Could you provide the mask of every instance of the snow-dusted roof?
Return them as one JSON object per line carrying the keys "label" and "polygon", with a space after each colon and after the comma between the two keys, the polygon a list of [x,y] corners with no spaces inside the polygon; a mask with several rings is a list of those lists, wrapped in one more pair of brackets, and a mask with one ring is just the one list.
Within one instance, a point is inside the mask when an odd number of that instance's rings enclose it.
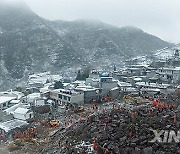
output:
{"label": "snow-dusted roof", "polygon": [[96,82],[100,81],[100,79],[93,78],[92,81]]}
{"label": "snow-dusted roof", "polygon": [[15,91],[9,90],[11,91],[8,91],[0,92],[0,96],[13,97],[17,97],[15,98],[19,99],[25,95],[21,92]]}
{"label": "snow-dusted roof", "polygon": [[141,88],[141,91],[154,92],[160,92],[160,89],[156,88]]}
{"label": "snow-dusted roof", "polygon": [[127,68],[127,70],[136,70],[134,71],[139,70],[142,68],[138,68],[132,67],[134,68]]}
{"label": "snow-dusted roof", "polygon": [[156,88],[161,88],[159,89],[165,88],[167,88],[171,85],[167,84],[159,84],[153,83],[149,83],[145,82],[147,83],[143,82],[136,82],[136,85],[141,86],[149,87]]}
{"label": "snow-dusted roof", "polygon": [[131,87],[133,86],[129,83],[125,82],[118,82],[118,85],[121,87]]}
{"label": "snow-dusted roof", "polygon": [[47,87],[40,88],[40,92],[45,93],[43,92],[48,92],[49,90],[49,86],[45,86]]}
{"label": "snow-dusted roof", "polygon": [[76,90],[87,91],[93,91],[98,89],[91,86],[78,86],[74,89]]}
{"label": "snow-dusted roof", "polygon": [[16,99],[16,97],[10,97],[4,96],[0,96],[0,104],[8,102],[14,99]]}
{"label": "snow-dusted roof", "polygon": [[69,83],[63,83],[63,86],[67,86],[71,84]]}
{"label": "snow-dusted roof", "polygon": [[10,103],[13,104],[17,104],[21,102],[21,100],[11,100]]}
{"label": "snow-dusted roof", "polygon": [[132,87],[128,87],[127,89],[126,87],[126,92],[137,92],[137,89]]}
{"label": "snow-dusted roof", "polygon": [[0,129],[2,129],[6,132],[10,132],[8,131],[12,130],[16,128],[19,128],[23,126],[28,125],[28,123],[26,121],[15,119],[7,121],[6,122],[0,123]]}
{"label": "snow-dusted roof", "polygon": [[84,81],[77,80],[71,83],[75,84],[78,84],[85,83],[85,81]]}
{"label": "snow-dusted roof", "polygon": [[101,79],[113,79],[113,77],[103,77],[105,76],[101,77]]}
{"label": "snow-dusted roof", "polygon": [[51,92],[60,93],[62,93],[70,95],[74,94],[78,94],[79,93],[73,90],[59,89],[53,89],[55,90],[51,90]]}
{"label": "snow-dusted roof", "polygon": [[142,78],[134,78],[134,81],[142,81]]}
{"label": "snow-dusted roof", "polygon": [[13,112],[15,113],[26,114],[29,110],[30,109],[19,107]]}
{"label": "snow-dusted roof", "polygon": [[4,111],[9,114],[14,112],[18,107],[20,107],[21,104],[16,104],[14,105],[9,108]]}
{"label": "snow-dusted roof", "polygon": [[172,71],[180,71],[180,67],[161,67],[163,68],[159,68],[159,70],[166,70],[169,71],[167,70]]}
{"label": "snow-dusted roof", "polygon": [[29,94],[27,97],[28,99],[32,99],[41,97],[41,94],[39,93],[31,93],[33,94]]}
{"label": "snow-dusted roof", "polygon": [[118,90],[119,88],[120,87],[114,87],[116,88],[112,88],[110,91]]}

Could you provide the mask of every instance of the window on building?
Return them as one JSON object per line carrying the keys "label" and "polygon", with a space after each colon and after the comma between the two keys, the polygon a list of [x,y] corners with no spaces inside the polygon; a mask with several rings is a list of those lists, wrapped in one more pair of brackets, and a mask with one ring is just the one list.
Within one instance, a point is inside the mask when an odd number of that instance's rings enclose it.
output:
{"label": "window on building", "polygon": [[62,99],[62,95],[60,94],[59,93],[59,98]]}
{"label": "window on building", "polygon": [[3,107],[6,107],[6,103],[3,103]]}
{"label": "window on building", "polygon": [[68,97],[68,101],[72,100],[70,99],[72,98]]}
{"label": "window on building", "polygon": [[67,100],[67,96],[64,96],[64,100]]}

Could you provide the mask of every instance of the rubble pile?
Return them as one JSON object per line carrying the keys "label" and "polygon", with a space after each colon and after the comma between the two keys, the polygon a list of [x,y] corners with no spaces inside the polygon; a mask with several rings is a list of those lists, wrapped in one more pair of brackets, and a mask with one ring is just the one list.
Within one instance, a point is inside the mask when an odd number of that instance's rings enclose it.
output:
{"label": "rubble pile", "polygon": [[[152,130],[156,130],[158,132],[162,130],[174,130],[176,133],[179,129],[180,123],[180,114],[177,109],[164,109],[160,110],[154,107],[149,113],[149,107],[145,107],[135,111],[130,112],[125,109],[113,109],[110,111],[102,111],[96,114],[88,116],[81,121],[62,131],[58,131],[51,139],[50,144],[41,151],[41,153],[73,153],[97,153],[102,154],[107,147],[109,153],[118,154],[141,154],[139,153],[146,154],[163,153],[165,154],[180,153],[180,148],[179,143],[171,142],[173,143],[162,143],[158,142],[152,143],[151,142],[155,136]],[[94,142],[96,142],[97,148],[93,148]],[[58,147],[57,140],[61,142]],[[164,140],[163,134],[160,137]]]}

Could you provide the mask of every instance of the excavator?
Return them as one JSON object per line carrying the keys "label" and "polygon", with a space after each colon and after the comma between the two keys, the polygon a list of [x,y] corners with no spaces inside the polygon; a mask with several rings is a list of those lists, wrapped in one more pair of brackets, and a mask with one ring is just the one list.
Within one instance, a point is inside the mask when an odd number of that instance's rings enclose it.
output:
{"label": "excavator", "polygon": [[129,100],[137,104],[141,103],[141,101],[135,98],[128,95],[125,95],[123,98],[124,102],[127,102]]}
{"label": "excavator", "polygon": [[55,120],[51,120],[50,122],[49,120],[49,123],[51,127],[55,127],[59,126],[59,121]]}
{"label": "excavator", "polygon": [[69,107],[68,108],[72,111],[76,113],[79,112],[83,112],[85,110],[84,107],[77,104],[69,104]]}
{"label": "excavator", "polygon": [[73,107],[75,108],[73,109],[75,113],[79,112],[83,112],[85,110],[83,106],[75,106],[77,107]]}

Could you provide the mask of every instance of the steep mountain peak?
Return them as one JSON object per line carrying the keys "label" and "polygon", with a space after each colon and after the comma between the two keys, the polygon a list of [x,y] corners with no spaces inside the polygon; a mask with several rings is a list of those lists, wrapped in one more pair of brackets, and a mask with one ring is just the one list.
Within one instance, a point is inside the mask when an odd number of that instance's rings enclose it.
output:
{"label": "steep mountain peak", "polygon": [[3,31],[7,31],[17,29],[23,29],[28,27],[35,23],[40,19],[36,19],[41,17],[39,17],[34,13],[24,1],[20,0],[4,0],[6,1],[0,0],[0,27]]}
{"label": "steep mountain peak", "polygon": [[3,8],[6,9],[4,8],[8,9],[6,8],[13,9],[21,9],[30,11],[31,10],[27,4],[22,0],[0,0],[0,5],[1,3],[0,7],[2,10]]}

